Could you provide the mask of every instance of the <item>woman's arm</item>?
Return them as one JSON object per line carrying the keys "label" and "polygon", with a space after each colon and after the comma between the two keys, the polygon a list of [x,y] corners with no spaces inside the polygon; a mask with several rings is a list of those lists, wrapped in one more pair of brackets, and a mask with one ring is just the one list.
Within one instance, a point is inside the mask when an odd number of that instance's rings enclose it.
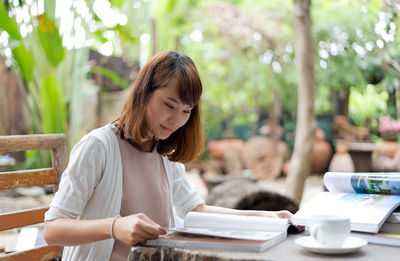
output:
{"label": "woman's arm", "polygon": [[144,240],[157,238],[160,234],[165,234],[166,230],[151,220],[143,214],[137,214],[119,218],[108,218],[93,220],[80,220],[65,218],[61,218],[54,220],[45,222],[44,237],[46,241],[49,245],[55,245],[68,246],[85,244],[110,238],[112,228],[112,235],[126,244],[131,245],[146,241]]}
{"label": "woman's arm", "polygon": [[262,216],[266,217],[285,218],[290,219],[293,214],[286,210],[278,211],[272,211],[250,210],[239,210],[221,207],[215,206],[211,206],[203,204],[200,205],[191,211],[204,212],[214,213],[227,214],[241,215],[254,216]]}
{"label": "woman's arm", "polygon": [[60,218],[55,220],[45,222],[44,233],[44,237],[46,241],[49,245],[59,245],[66,246],[79,245],[110,238],[110,227],[114,218],[99,219],[97,220],[80,220],[65,218]]}
{"label": "woman's arm", "polygon": [[[250,210],[239,210],[221,207],[215,206],[211,206],[203,204],[200,205],[191,211],[206,212],[210,213],[231,214],[237,215],[256,216],[270,217],[277,218],[281,218],[290,219],[293,215],[292,213],[286,210],[276,211],[272,211]],[[303,226],[295,226],[295,230],[291,232],[294,233],[305,231]]]}

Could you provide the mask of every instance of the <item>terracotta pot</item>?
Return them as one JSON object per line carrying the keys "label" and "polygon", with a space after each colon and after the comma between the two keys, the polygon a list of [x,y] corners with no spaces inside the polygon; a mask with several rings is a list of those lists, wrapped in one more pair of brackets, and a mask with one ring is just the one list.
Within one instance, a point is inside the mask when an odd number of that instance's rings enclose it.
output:
{"label": "terracotta pot", "polygon": [[317,129],[316,132],[316,138],[312,152],[312,156],[311,165],[312,173],[319,174],[320,174],[324,173],[328,166],[329,161],[332,155],[332,149],[328,142],[327,143],[324,139],[324,133],[321,129]]}
{"label": "terracotta pot", "polygon": [[348,152],[348,145],[344,143],[340,143],[336,145],[336,152],[332,158],[332,159],[330,163],[328,171],[337,172],[354,172],[355,168],[354,163],[351,156]]}
{"label": "terracotta pot", "polygon": [[276,178],[281,174],[283,163],[287,159],[288,151],[287,147],[285,143],[281,141],[275,141],[269,137],[261,136],[252,136],[246,143],[242,151],[241,158],[245,167],[252,170],[255,177],[261,179]]}
{"label": "terracotta pot", "polygon": [[375,153],[376,156],[382,156],[386,157],[393,158],[396,152],[399,148],[400,147],[398,143],[394,141],[382,141],[384,142],[380,143]]}
{"label": "terracotta pot", "polygon": [[342,154],[336,153],[333,157],[329,166],[329,169],[327,170],[334,172],[353,172],[355,171],[355,167],[351,157],[350,154],[346,153]]}
{"label": "terracotta pot", "polygon": [[232,148],[241,151],[244,145],[244,141],[240,139],[223,139],[219,140],[213,140],[209,142],[208,141],[207,148],[213,157],[217,159],[221,159],[223,158],[224,150],[228,148]]}

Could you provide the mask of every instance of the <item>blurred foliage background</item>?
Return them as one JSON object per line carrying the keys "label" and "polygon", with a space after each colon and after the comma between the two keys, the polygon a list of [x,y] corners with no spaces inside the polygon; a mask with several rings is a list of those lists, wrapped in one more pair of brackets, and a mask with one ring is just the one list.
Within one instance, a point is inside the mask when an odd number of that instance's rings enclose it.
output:
{"label": "blurred foliage background", "polygon": [[[233,0],[219,1],[205,0],[58,0],[5,0],[0,2],[0,55],[6,67],[15,69],[24,88],[30,117],[29,133],[67,133],[69,149],[88,131],[84,128],[88,97],[109,91],[94,80],[96,74],[108,79],[122,91],[132,82],[116,70],[98,66],[90,61],[91,52],[95,51],[104,56],[122,57],[129,65],[137,64],[139,68],[155,53],[162,50],[176,50],[189,56],[195,61],[203,81],[204,89],[202,103],[205,132],[208,140],[226,137],[238,137],[245,140],[256,134],[259,128],[272,112],[279,118],[284,130],[284,139],[291,147],[295,130],[297,78],[294,59],[293,0]],[[311,5],[315,54],[315,65],[317,84],[317,95],[315,104],[320,126],[329,134],[329,119],[338,114],[348,115],[351,123],[357,126],[367,126],[379,140],[379,119],[387,114],[394,119],[399,119],[400,75],[399,17],[400,3],[394,0],[313,0]],[[31,155],[33,163],[39,159],[46,161],[48,156]]]}

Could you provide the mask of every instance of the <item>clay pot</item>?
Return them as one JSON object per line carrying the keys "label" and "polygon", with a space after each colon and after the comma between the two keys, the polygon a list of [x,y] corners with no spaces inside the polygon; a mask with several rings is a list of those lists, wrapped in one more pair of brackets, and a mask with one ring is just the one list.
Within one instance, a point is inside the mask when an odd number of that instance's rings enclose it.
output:
{"label": "clay pot", "polygon": [[348,147],[347,145],[343,143],[339,143],[336,147],[336,152],[333,157],[330,163],[329,168],[328,170],[332,172],[354,172],[355,170],[354,162],[353,161],[350,154],[348,152]]}
{"label": "clay pot", "polygon": [[207,148],[213,158],[220,159],[222,159],[225,151],[230,148],[240,151],[241,151],[244,146],[244,141],[240,139],[223,139],[219,140],[212,140],[207,144]]}
{"label": "clay pot", "polygon": [[396,152],[400,147],[398,143],[393,141],[382,141],[384,142],[380,143],[375,153],[376,156],[382,156],[386,157],[393,158]]}
{"label": "clay pot", "polygon": [[320,174],[324,173],[328,166],[329,161],[332,155],[332,149],[328,142],[327,143],[324,139],[325,135],[322,129],[317,128],[316,130],[315,137],[315,141],[314,146],[312,150],[312,156],[311,165],[312,173],[319,174]]}
{"label": "clay pot", "polygon": [[287,147],[285,143],[281,141],[275,142],[271,138],[262,136],[254,136],[246,142],[241,155],[242,160],[245,167],[252,170],[255,177],[259,179],[275,178],[279,176],[281,173],[284,161],[288,158],[288,151]]}
{"label": "clay pot", "polygon": [[399,146],[395,153],[393,158],[395,161],[400,162],[400,146]]}

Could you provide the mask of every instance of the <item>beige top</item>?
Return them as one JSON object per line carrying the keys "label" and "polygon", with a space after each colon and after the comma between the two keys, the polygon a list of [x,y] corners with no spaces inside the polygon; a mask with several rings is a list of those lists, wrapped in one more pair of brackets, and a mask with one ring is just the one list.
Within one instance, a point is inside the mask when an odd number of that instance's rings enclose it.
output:
{"label": "beige top", "polygon": [[[122,191],[122,197],[120,214],[122,217],[139,213],[143,213],[155,222],[161,226],[168,229],[170,224],[170,216],[171,210],[169,195],[169,185],[167,176],[161,156],[155,149],[151,152],[142,152],[138,150],[128,142],[117,135],[122,161],[123,174]],[[129,246],[118,240],[115,240],[114,246],[112,251],[110,260],[114,261],[118,260],[122,260],[126,261],[130,250]]]}
{"label": "beige top", "polygon": [[[123,175],[121,155],[118,141],[110,123],[88,133],[74,146],[71,152],[68,166],[61,177],[59,189],[54,196],[49,209],[45,214],[45,221],[54,220],[60,218],[70,218],[84,220],[90,220],[114,217],[120,213],[121,208]],[[174,207],[178,216],[184,218],[187,213],[204,202],[195,189],[185,176],[185,168],[182,163],[170,161],[166,156],[162,157],[170,188],[169,195],[170,205]],[[62,260],[86,261],[91,260],[109,260],[115,240],[110,238],[105,240],[74,246],[64,246]],[[171,227],[174,227],[174,218],[171,218]],[[170,217],[173,217],[172,208]]]}

